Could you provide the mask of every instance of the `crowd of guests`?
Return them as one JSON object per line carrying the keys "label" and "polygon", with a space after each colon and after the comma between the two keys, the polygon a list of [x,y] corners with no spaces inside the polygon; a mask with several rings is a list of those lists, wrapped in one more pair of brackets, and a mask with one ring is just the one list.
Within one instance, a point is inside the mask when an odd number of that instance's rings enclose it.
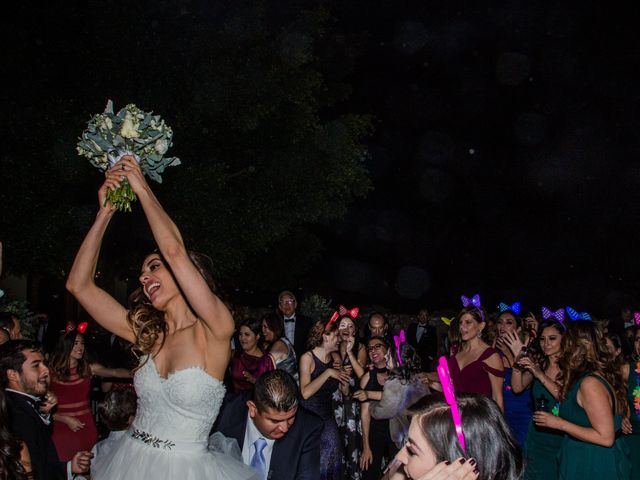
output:
{"label": "crowd of guests", "polygon": [[[496,312],[486,312],[478,295],[462,298],[462,308],[453,320],[421,311],[416,321],[406,327],[391,324],[383,314],[339,306],[329,318],[307,318],[297,312],[297,299],[290,290],[279,294],[277,310],[259,319],[236,319],[216,293],[210,258],[188,251],[178,228],[152,192],[135,158],[126,154],[106,173],[98,194],[98,212],[77,253],[65,286],[95,323],[66,326],[54,348],[45,352],[38,342],[22,339],[20,320],[8,312],[0,313],[0,480],[91,478],[97,480],[164,478],[187,480],[472,479],[492,480],[604,478],[609,479],[640,479],[640,346],[639,315],[624,310],[625,329],[619,322],[595,322],[588,313],[568,308],[521,315],[519,303],[501,304]],[[131,295],[127,309],[94,281],[102,242],[115,211],[106,193],[121,187],[125,179],[137,197],[158,247],[141,262],[139,286]],[[116,350],[122,341],[140,356],[136,365],[107,363],[105,352]],[[88,331],[98,325],[108,332],[109,346],[86,345],[98,355],[90,357],[85,346]],[[105,393],[97,405],[92,399],[94,379],[103,378],[97,393]]]}
{"label": "crowd of guests", "polygon": [[[278,308],[260,318],[247,318],[238,322],[225,382],[228,391],[211,435],[237,440],[243,462],[265,474],[263,478],[356,479],[514,479],[640,478],[640,327],[633,322],[621,329],[569,308],[521,315],[519,304],[503,305],[489,314],[480,303],[480,297],[463,298],[463,306],[453,320],[431,315],[423,309],[410,324],[392,328],[384,314],[339,307],[330,318],[312,319],[298,313],[296,296],[285,290],[278,296]],[[89,477],[92,460],[106,454],[131,425],[136,415],[136,396],[130,384],[133,373],[130,366],[106,367],[85,352],[86,324],[67,326],[53,352],[44,352],[38,343],[21,339],[20,322],[13,314],[2,312],[0,322],[0,479]],[[446,357],[460,412],[464,444],[460,441],[450,405],[445,399],[436,366],[440,355]],[[265,439],[260,451],[263,465],[255,465],[256,440]],[[100,402],[90,400],[99,394]]]}

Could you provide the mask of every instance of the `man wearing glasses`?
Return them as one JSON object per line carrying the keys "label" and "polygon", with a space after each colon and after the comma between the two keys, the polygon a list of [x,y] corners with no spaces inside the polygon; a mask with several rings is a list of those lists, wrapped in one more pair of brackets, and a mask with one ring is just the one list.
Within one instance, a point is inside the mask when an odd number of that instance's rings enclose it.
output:
{"label": "man wearing glasses", "polygon": [[284,331],[287,338],[294,346],[295,353],[298,358],[307,351],[307,338],[312,325],[312,320],[305,316],[296,313],[297,301],[293,293],[286,290],[280,293],[278,297],[278,312],[284,323]]}

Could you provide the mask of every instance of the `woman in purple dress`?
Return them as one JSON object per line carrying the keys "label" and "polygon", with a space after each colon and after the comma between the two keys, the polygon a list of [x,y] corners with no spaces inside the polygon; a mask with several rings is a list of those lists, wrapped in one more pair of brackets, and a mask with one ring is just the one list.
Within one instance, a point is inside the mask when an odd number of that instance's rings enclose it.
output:
{"label": "woman in purple dress", "polygon": [[233,389],[234,393],[251,392],[256,380],[264,373],[275,369],[275,364],[273,358],[262,350],[259,345],[261,334],[261,325],[256,319],[247,319],[240,324],[238,336],[240,349],[236,349],[231,359],[230,368]]}
{"label": "woman in purple dress", "polygon": [[460,343],[452,349],[448,364],[456,392],[465,393],[477,393],[485,395],[494,400],[504,412],[504,407],[502,390],[504,373],[503,363],[498,352],[483,341],[482,337],[486,324],[486,313],[480,308],[472,306],[463,308],[456,319],[459,325]]}

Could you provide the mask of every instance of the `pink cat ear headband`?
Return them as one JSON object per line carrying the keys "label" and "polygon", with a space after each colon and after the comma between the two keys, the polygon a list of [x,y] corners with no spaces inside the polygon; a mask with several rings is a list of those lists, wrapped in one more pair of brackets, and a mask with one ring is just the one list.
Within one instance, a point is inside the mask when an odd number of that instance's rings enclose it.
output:
{"label": "pink cat ear headband", "polygon": [[398,358],[399,365],[403,365],[403,362],[401,356],[401,345],[406,342],[405,330],[401,330],[399,334],[400,335],[394,336],[394,341],[396,348],[397,360]]}
{"label": "pink cat ear headband", "polygon": [[467,453],[464,433],[462,427],[461,418],[457,402],[455,396],[454,386],[451,377],[446,358],[443,356],[439,358],[439,364],[437,368],[437,372],[440,380],[446,400],[451,409],[452,417],[457,437],[463,451]]}

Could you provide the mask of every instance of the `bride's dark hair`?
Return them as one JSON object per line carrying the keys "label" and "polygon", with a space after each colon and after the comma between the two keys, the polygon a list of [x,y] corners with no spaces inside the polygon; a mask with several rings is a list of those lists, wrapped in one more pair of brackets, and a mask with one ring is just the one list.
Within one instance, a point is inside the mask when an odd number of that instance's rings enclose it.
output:
{"label": "bride's dark hair", "polygon": [[[127,321],[135,336],[132,348],[135,352],[143,354],[151,354],[159,338],[161,342],[160,349],[163,346],[167,328],[163,312],[155,309],[140,286],[129,297],[129,310],[127,316]],[[211,271],[213,263],[209,256],[189,250],[189,257],[212,291],[215,292],[215,285]],[[176,279],[160,251],[156,250],[152,253],[159,255],[162,262]]]}

